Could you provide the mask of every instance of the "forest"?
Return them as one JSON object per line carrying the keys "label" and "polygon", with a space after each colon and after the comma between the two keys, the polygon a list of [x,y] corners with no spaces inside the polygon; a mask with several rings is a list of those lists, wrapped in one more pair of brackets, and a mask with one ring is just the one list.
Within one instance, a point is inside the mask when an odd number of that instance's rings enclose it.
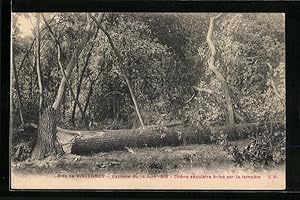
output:
{"label": "forest", "polygon": [[44,172],[48,169],[63,168],[67,170],[126,170],[130,169],[151,172],[159,172],[190,167],[205,167],[226,164],[241,167],[263,168],[278,166],[285,162],[285,29],[284,14],[278,13],[86,13],[67,13],[13,13],[11,31],[11,159],[15,168],[23,172],[38,168]]}

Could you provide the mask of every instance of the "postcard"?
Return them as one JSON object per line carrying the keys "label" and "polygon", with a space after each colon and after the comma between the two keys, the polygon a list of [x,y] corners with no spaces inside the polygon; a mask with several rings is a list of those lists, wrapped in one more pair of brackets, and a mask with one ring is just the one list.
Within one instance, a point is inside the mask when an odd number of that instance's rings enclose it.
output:
{"label": "postcard", "polygon": [[116,189],[187,190],[285,190],[286,139],[285,89],[285,13],[254,13],[154,12],[90,12],[30,13],[12,12],[11,24],[10,147],[10,184],[12,190],[25,189],[79,189],[112,190]]}

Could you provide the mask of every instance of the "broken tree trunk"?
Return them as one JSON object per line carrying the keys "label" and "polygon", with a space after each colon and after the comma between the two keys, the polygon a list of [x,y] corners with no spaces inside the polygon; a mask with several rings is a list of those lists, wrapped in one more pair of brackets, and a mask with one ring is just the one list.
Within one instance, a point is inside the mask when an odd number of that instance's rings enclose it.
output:
{"label": "broken tree trunk", "polygon": [[56,126],[57,122],[56,117],[56,110],[50,106],[51,107],[46,108],[42,114],[41,118],[39,120],[38,133],[34,148],[33,149],[31,153],[31,157],[34,159],[42,159],[49,156],[59,156],[63,154],[64,152],[62,147],[58,141],[56,137]]}
{"label": "broken tree trunk", "polygon": [[[65,90],[65,87],[67,83],[67,80],[70,76],[74,67],[75,67],[78,58],[88,42],[90,38],[91,34],[91,26],[89,23],[87,26],[87,31],[75,50],[74,51],[70,60],[69,61],[65,70],[65,75],[61,80],[54,103],[43,112],[41,117],[39,120],[38,136],[33,148],[31,155],[31,159],[43,159],[51,155],[55,156],[59,156],[64,153],[62,148],[57,139],[56,135],[57,131],[56,126],[56,121],[57,113],[59,110]],[[42,14],[42,17],[46,23],[45,18]],[[51,29],[48,30],[51,31]]]}
{"label": "broken tree trunk", "polygon": [[[102,132],[86,132],[75,131],[73,132],[79,136],[74,139],[74,141],[71,146],[71,153],[76,154],[83,155],[101,152],[106,152],[120,150],[124,150],[125,147],[137,147],[135,148],[147,147],[176,146],[190,144],[208,144],[216,141],[219,135],[223,134],[227,134],[229,140],[233,140],[245,138],[247,135],[261,132],[263,127],[267,123],[249,123],[247,124],[238,124],[231,126],[220,126],[207,129],[196,127],[169,127],[171,128],[148,127],[144,129],[135,129],[113,130]],[[273,130],[284,130],[284,123],[273,123]],[[59,132],[64,132],[64,129],[60,129]],[[71,130],[67,130],[69,135]]]}
{"label": "broken tree trunk", "polygon": [[[177,122],[166,125],[169,127],[162,128],[151,126],[143,129],[112,130],[103,132],[97,131],[81,131],[64,129],[57,127],[57,138],[58,142],[51,144],[56,146],[56,150],[61,148],[60,144],[61,144],[65,153],[72,153],[81,155],[102,152],[106,152],[118,150],[125,150],[129,147],[146,147],[175,146],[189,144],[204,144],[215,143],[219,135],[223,134],[227,134],[229,140],[233,140],[246,138],[250,134],[252,135],[264,132],[268,129],[272,130],[272,132],[284,132],[285,128],[285,124],[282,122],[252,123],[244,124],[237,124],[233,126],[226,126],[212,127],[208,129],[193,127],[174,127],[173,125],[179,123]],[[44,137],[54,136],[54,134],[46,133],[42,135],[37,133],[37,125],[27,124],[23,130],[15,130],[12,136],[12,158],[18,160],[26,160],[30,155],[32,151],[35,140],[44,140]],[[46,146],[40,146],[40,147],[44,153],[48,154],[63,153],[61,152],[51,152],[50,148],[46,148]],[[46,120],[45,126],[55,126],[55,124],[51,124]],[[51,129],[46,127],[45,131],[49,131]],[[38,155],[43,156],[40,152],[36,152]],[[43,115],[47,113],[51,115],[47,110]],[[50,122],[55,122],[50,120]]]}

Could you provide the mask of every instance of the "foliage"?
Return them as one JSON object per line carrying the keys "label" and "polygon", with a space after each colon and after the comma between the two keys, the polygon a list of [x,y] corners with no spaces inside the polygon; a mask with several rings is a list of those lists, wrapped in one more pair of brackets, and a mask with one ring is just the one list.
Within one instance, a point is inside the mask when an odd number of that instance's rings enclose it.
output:
{"label": "foliage", "polygon": [[[274,120],[279,119],[284,119],[284,101],[280,100],[275,94],[269,83],[270,73],[267,63],[270,63],[277,72],[275,84],[277,88],[281,88],[279,92],[283,99],[285,98],[284,93],[284,65],[284,34],[283,17],[280,15],[272,14],[268,15],[264,14],[229,14],[225,13],[215,22],[213,39],[217,52],[217,57],[215,65],[225,78],[230,90],[236,112],[240,113],[244,120],[250,122],[263,120],[267,120],[270,116]],[[216,121],[222,123],[226,122],[225,101],[219,101],[212,106],[208,106],[213,104],[215,98],[213,94],[207,99],[207,94],[199,93],[194,102],[201,102],[197,110],[202,110],[200,115],[205,116],[208,112],[210,116],[217,115],[211,119],[204,117],[200,120],[199,113],[194,113],[189,110],[188,114],[196,121],[208,121],[209,124],[214,124]],[[200,88],[209,88],[216,92],[217,95],[222,97],[223,89],[221,84],[207,68],[207,62],[203,62],[205,76],[199,82],[197,86]],[[202,59],[207,61],[210,55],[206,42],[204,39],[198,50],[199,54]],[[207,105],[203,110],[203,104]]]}
{"label": "foliage", "polygon": [[236,166],[242,167],[248,164],[249,165],[254,168],[264,168],[283,163],[285,160],[285,155],[286,151],[285,146],[286,139],[284,130],[278,131],[273,131],[274,126],[272,123],[268,126],[263,126],[258,134],[250,134],[249,137],[250,141],[248,145],[243,149],[239,148],[227,139],[227,135],[223,134],[217,138],[217,143],[223,146],[224,151],[231,155]]}
{"label": "foliage", "polygon": [[[155,124],[161,121],[182,120],[189,121],[190,125],[201,125],[206,126],[227,124],[226,106],[221,84],[207,68],[207,60],[210,55],[206,41],[209,18],[216,14],[212,13],[189,14],[185,13],[167,13],[163,14],[149,13],[106,13],[102,19],[99,13],[94,15],[108,32],[123,58],[122,64],[117,58],[104,33],[93,25],[91,38],[78,59],[76,67],[71,75],[70,82],[74,92],[79,88],[79,102],[85,107],[88,120],[94,124],[102,124],[109,128],[124,128],[139,127],[131,96],[123,76],[124,72],[131,82],[143,117],[147,124]],[[224,76],[229,87],[235,110],[248,122],[279,119],[284,120],[285,95],[284,24],[282,14],[242,13],[223,13],[215,23],[213,38],[217,51],[216,66]],[[16,63],[23,107],[24,117],[27,121],[37,123],[38,91],[34,47],[30,49],[30,45],[35,42],[34,28],[29,36],[23,37],[19,21],[23,18],[21,14],[13,16],[13,51]],[[61,44],[63,66],[66,66],[88,23],[94,24],[87,14],[80,13],[53,13],[44,15]],[[41,62],[43,86],[46,105],[53,103],[62,75],[58,67],[57,58],[57,50],[55,42],[42,20],[41,25]],[[70,126],[74,101],[68,88],[60,112],[60,123]],[[13,121],[18,124],[18,113],[19,109],[15,90],[13,90]],[[215,94],[201,93],[196,93],[190,88],[193,86],[211,89]],[[81,115],[77,106],[75,113],[75,121],[78,127],[83,127]],[[276,96],[270,82],[271,78],[281,97]],[[27,20],[34,20],[35,16],[30,14],[23,15]],[[269,72],[268,62],[273,67],[274,73]],[[79,82],[82,74],[83,80]],[[87,68],[83,71],[85,64]]]}

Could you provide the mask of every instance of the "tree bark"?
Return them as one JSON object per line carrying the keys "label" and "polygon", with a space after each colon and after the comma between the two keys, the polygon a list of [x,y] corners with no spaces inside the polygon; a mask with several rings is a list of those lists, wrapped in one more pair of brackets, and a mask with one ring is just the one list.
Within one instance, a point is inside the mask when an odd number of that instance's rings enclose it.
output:
{"label": "tree bark", "polygon": [[[60,129],[61,134],[67,133],[77,135],[71,147],[71,153],[80,155],[91,154],[101,152],[106,152],[119,150],[123,150],[127,147],[133,147],[137,148],[148,147],[173,146],[192,144],[207,144],[216,142],[218,136],[222,134],[227,134],[229,140],[233,140],[245,138],[250,134],[261,132],[263,127],[268,123],[250,123],[248,124],[238,124],[225,126],[213,127],[207,129],[196,127],[182,127],[158,128],[153,126],[142,129],[132,129],[114,130],[102,132],[90,131],[73,131]],[[281,122],[273,123],[273,130],[284,130],[285,125]]]}
{"label": "tree bark", "polygon": [[[91,32],[90,34],[91,27],[89,23],[87,26],[87,31],[83,38],[77,47],[74,51],[65,71],[65,75],[62,79],[54,102],[52,106],[48,107],[42,114],[41,118],[39,121],[38,136],[34,146],[31,154],[31,158],[36,159],[42,159],[51,155],[56,156],[63,154],[62,148],[57,139],[56,135],[57,131],[56,126],[57,114],[59,109],[62,102],[62,98],[65,92],[65,85],[67,84],[67,80],[70,76],[73,69],[75,68],[76,62],[82,51],[86,45],[90,38]],[[43,15],[42,16],[45,22],[46,21]],[[51,31],[51,29],[48,30]]]}
{"label": "tree bark", "polygon": [[[87,126],[88,128],[88,123],[84,113],[81,105],[78,99],[76,98],[71,86],[71,84],[70,84],[66,74],[63,68],[62,64],[60,60],[61,53],[60,51],[60,47],[58,44],[58,62],[62,73],[64,78],[66,79],[66,82],[72,97],[74,101],[75,101],[79,108],[82,115],[82,119],[84,120],[86,128]],[[65,97],[65,94],[64,95]]]}
{"label": "tree bark", "polygon": [[[57,58],[58,64],[62,73],[66,83],[68,87],[72,97],[74,101],[78,106],[82,115],[83,120],[84,118],[85,126],[88,127],[88,123],[83,111],[82,107],[78,99],[79,98],[76,98],[71,86],[71,84],[69,82],[69,77],[67,77],[67,75],[62,65],[61,60],[61,49],[59,40],[57,39],[50,26],[44,17],[43,18],[43,19],[46,25],[47,26],[50,33],[54,39],[56,43],[57,47],[57,53],[58,57]],[[78,62],[78,60],[79,54],[75,62],[74,67]],[[63,97],[65,94],[66,93],[63,93]]]}
{"label": "tree bark", "polygon": [[[127,76],[125,70],[121,67],[120,68],[120,69],[124,78],[126,82],[132,98],[137,115],[141,124],[142,128],[145,128],[145,126],[141,115],[140,112],[137,100],[136,99],[134,92],[131,85],[130,81]],[[120,53],[114,44],[114,43],[107,30],[103,27],[101,23],[99,23],[93,15],[89,13],[89,15],[96,24],[100,29],[106,36],[107,37],[110,44],[116,56],[120,62],[121,65],[124,63],[124,60]]]}
{"label": "tree bark", "polygon": [[36,15],[36,42],[36,67],[38,80],[39,92],[39,120],[41,119],[43,108],[43,89],[42,80],[40,64],[40,15],[38,12]]}
{"label": "tree bark", "polygon": [[[75,49],[69,62],[67,65],[65,70],[66,78],[64,76],[62,79],[54,102],[52,106],[55,110],[58,110],[60,106],[63,94],[65,92],[65,88],[67,81],[68,78],[69,80],[70,75],[76,64],[76,61],[80,55],[83,49],[86,45],[90,38],[90,34],[88,32],[87,34],[81,41],[76,49]],[[88,30],[89,32],[89,29]]]}
{"label": "tree bark", "polygon": [[83,112],[86,113],[88,106],[89,106],[90,98],[91,97],[93,92],[93,88],[94,82],[92,82],[90,86],[88,94],[84,108]]}
{"label": "tree bark", "polygon": [[61,146],[56,137],[56,131],[57,133],[56,126],[57,121],[56,111],[53,107],[48,107],[42,114],[42,115],[39,121],[38,131],[38,135],[36,140],[35,145],[32,151],[31,156],[32,159],[39,159],[37,160],[43,159],[49,156],[59,156],[63,154],[64,152]]}
{"label": "tree bark", "polygon": [[91,96],[92,96],[94,84],[95,84],[97,80],[100,75],[101,71],[100,73],[99,71],[97,77],[93,80],[91,81],[89,90],[86,101],[84,102],[86,102],[83,110],[83,112],[86,116],[87,107],[88,108]]}
{"label": "tree bark", "polygon": [[225,97],[226,105],[227,106],[228,118],[229,124],[233,124],[235,123],[234,118],[234,111],[229,88],[227,83],[225,79],[221,73],[215,66],[215,62],[216,50],[214,44],[212,40],[213,31],[214,21],[222,15],[220,14],[218,15],[210,18],[210,20],[209,27],[206,40],[207,40],[207,43],[211,52],[211,55],[208,61],[208,68],[214,73],[217,78],[222,84]]}
{"label": "tree bark", "polygon": [[[77,154],[81,155],[102,152],[106,152],[118,150],[125,150],[125,147],[133,147],[137,148],[150,147],[173,146],[192,144],[206,144],[215,143],[221,134],[226,134],[228,140],[235,140],[247,138],[249,134],[258,134],[264,132],[269,128],[272,132],[285,132],[285,122],[271,121],[268,122],[262,122],[254,123],[229,125],[225,126],[210,127],[205,129],[201,127],[185,127],[179,122],[170,123],[164,128],[160,127],[150,126],[143,129],[134,129],[112,130],[102,132],[100,131],[81,131],[64,129],[57,127],[57,139],[60,143],[56,142],[48,145],[38,146],[42,150],[38,151],[34,150],[34,154],[41,158],[46,155],[54,155],[59,153],[60,155],[64,152]],[[12,145],[14,157],[18,159],[22,156],[22,160],[26,159],[27,155],[21,155],[25,150],[26,154],[31,151],[34,140],[49,140],[46,138],[55,134],[44,134],[50,130],[49,126],[54,128],[57,125],[48,123],[57,121],[53,120],[44,120],[39,127],[43,127],[47,126],[42,133],[37,134],[36,128],[37,126],[33,124],[25,127],[25,131],[17,132],[13,134]],[[51,116],[55,120],[55,114],[53,108],[49,107],[48,110],[44,111],[43,115],[47,117]],[[53,146],[55,146],[56,151],[53,150]],[[20,147],[26,147],[21,150]]]}

